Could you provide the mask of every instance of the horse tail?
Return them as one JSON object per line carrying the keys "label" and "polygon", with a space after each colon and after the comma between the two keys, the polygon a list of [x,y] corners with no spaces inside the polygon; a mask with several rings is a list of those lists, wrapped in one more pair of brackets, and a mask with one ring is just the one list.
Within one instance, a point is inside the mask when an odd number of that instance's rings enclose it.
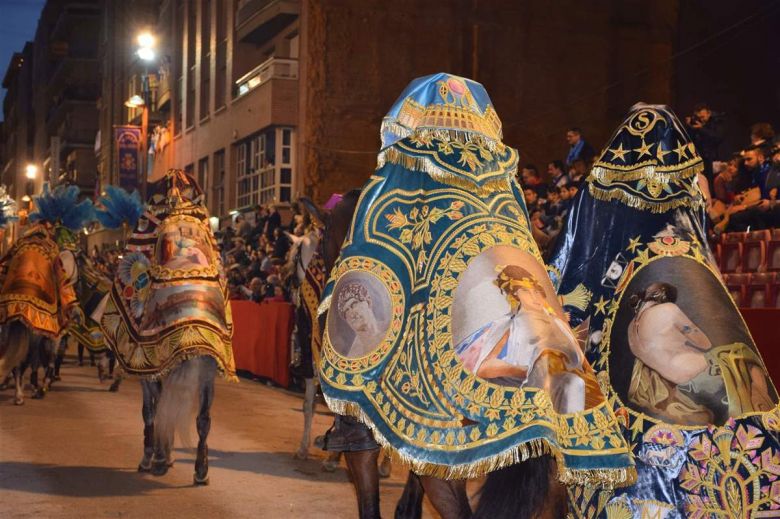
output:
{"label": "horse tail", "polygon": [[543,507],[558,506],[565,510],[566,506],[565,499],[555,500],[564,502],[551,504],[548,499],[551,485],[561,486],[555,479],[555,463],[552,457],[545,455],[503,468],[489,474],[480,492],[479,501],[473,519],[497,519],[501,518],[528,519],[539,517],[564,517],[565,513],[557,516],[558,511],[545,510],[549,515],[542,515]]}
{"label": "horse tail", "polygon": [[0,380],[3,380],[10,373],[12,369],[18,367],[27,356],[29,351],[30,341],[30,330],[20,321],[16,320],[7,325],[6,340],[0,344]]}
{"label": "horse tail", "polygon": [[162,380],[162,389],[160,399],[157,405],[154,424],[154,432],[156,440],[163,444],[173,444],[174,431],[176,432],[185,447],[192,447],[191,432],[197,405],[205,383],[216,375],[216,361],[207,355],[184,360]]}

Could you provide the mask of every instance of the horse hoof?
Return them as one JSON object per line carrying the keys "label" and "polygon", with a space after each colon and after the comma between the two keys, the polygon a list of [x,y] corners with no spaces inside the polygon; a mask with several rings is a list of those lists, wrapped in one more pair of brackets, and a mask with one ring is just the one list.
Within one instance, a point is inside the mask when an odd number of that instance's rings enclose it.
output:
{"label": "horse hoof", "polygon": [[208,475],[206,475],[202,478],[200,478],[196,473],[193,478],[193,482],[195,486],[205,486],[209,485],[209,480]]}
{"label": "horse hoof", "polygon": [[61,381],[61,376],[59,375],[55,375],[53,379],[55,381]]}
{"label": "horse hoof", "polygon": [[45,396],[46,391],[42,388],[39,388],[33,393],[32,398],[35,399],[43,399]]}
{"label": "horse hoof", "polygon": [[119,388],[121,381],[122,380],[118,379],[114,381],[109,388],[109,392],[117,392]]}
{"label": "horse hoof", "polygon": [[146,459],[143,459],[139,464],[137,470],[140,473],[147,473],[151,472],[152,468],[152,464],[150,460]]}
{"label": "horse hoof", "polygon": [[22,398],[15,398],[14,401],[14,405],[16,406],[20,406],[24,405],[24,399]]}
{"label": "horse hoof", "polygon": [[308,459],[308,449],[300,448],[293,454],[294,458],[295,459],[300,460],[304,460]]}
{"label": "horse hoof", "polygon": [[324,460],[322,463],[322,471],[327,472],[331,473],[336,471],[339,465],[338,461]]}
{"label": "horse hoof", "polygon": [[168,473],[169,467],[168,463],[164,462],[160,463],[158,462],[154,462],[151,467],[151,471],[152,475],[157,476],[163,476]]}

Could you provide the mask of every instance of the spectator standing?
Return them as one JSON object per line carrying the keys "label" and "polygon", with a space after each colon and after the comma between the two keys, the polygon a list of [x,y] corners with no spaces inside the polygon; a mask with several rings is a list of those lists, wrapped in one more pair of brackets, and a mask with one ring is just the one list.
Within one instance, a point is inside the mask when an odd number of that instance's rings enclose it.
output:
{"label": "spectator standing", "polygon": [[279,260],[285,260],[290,249],[290,241],[286,234],[283,231],[281,227],[276,227],[273,234],[273,258]]}
{"label": "spectator standing", "polygon": [[713,186],[714,177],[712,167],[713,162],[719,158],[719,147],[723,139],[725,118],[723,114],[713,112],[706,103],[699,103],[694,107],[693,115],[685,118],[687,130],[704,164],[704,174],[711,186]]}
{"label": "spectator standing", "polygon": [[587,163],[592,162],[595,155],[595,150],[590,144],[586,142],[582,135],[582,130],[577,127],[571,127],[566,134],[566,140],[570,146],[566,160],[566,165],[572,166],[576,160],[580,159]]}
{"label": "spectator standing", "polygon": [[281,216],[275,204],[270,205],[270,212],[267,219],[266,224],[265,233],[269,240],[269,241],[273,242],[274,238],[274,233],[276,229],[281,227],[282,223]]}

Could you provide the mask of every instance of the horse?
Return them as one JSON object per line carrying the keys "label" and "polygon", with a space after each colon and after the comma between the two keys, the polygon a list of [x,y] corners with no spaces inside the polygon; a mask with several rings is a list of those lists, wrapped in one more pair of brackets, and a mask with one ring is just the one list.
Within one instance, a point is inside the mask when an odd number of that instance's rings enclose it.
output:
{"label": "horse", "polygon": [[[15,390],[13,404],[19,406],[24,405],[24,374],[29,366],[31,371],[30,378],[30,383],[33,389],[32,399],[42,399],[51,388],[54,378],[54,361],[55,353],[54,340],[49,337],[33,332],[22,320],[15,320],[5,325],[3,350],[0,354],[0,378],[5,378],[10,370],[13,378]],[[42,383],[38,382],[39,368],[44,367],[44,377]]]}
{"label": "horse", "polygon": [[[478,493],[476,510],[472,510],[466,491],[466,480],[446,480],[428,476],[419,476],[410,471],[401,497],[396,507],[395,514],[396,519],[419,519],[422,515],[422,501],[426,493],[442,519],[494,519],[499,518],[558,519],[567,515],[567,488],[557,479],[557,468],[554,458],[549,455],[543,455],[490,473]],[[360,519],[374,519],[379,517],[379,476],[377,466],[379,447],[368,450],[344,452],[356,490]],[[361,190],[352,190],[344,196],[343,200],[334,208],[327,221],[321,243],[321,251],[326,273],[330,273],[339,256],[343,242],[349,230]],[[319,330],[324,330],[327,312],[319,316]]]}
{"label": "horse", "polygon": [[[4,297],[0,309],[3,318],[4,340],[0,350],[0,379],[4,379],[10,371],[13,375],[15,388],[14,405],[24,405],[23,376],[27,368],[31,369],[30,381],[33,388],[32,398],[41,400],[50,389],[54,378],[55,342],[72,316],[76,298],[73,288],[76,279],[73,272],[63,267],[63,254],[52,238],[52,229],[49,225],[36,224],[19,240],[2,260],[4,279],[3,285]],[[38,372],[41,367],[45,370],[42,383],[38,383]],[[52,308],[45,313],[41,308]]]}
{"label": "horse", "polygon": [[144,447],[143,456],[138,466],[138,472],[149,472],[156,476],[163,476],[173,464],[171,452],[174,441],[174,433],[178,431],[185,444],[189,443],[188,427],[192,409],[197,404],[197,413],[195,421],[198,438],[193,480],[195,485],[208,485],[208,449],[207,440],[211,424],[210,409],[214,399],[214,392],[217,364],[212,356],[202,355],[183,361],[167,375],[161,378],[145,377],[141,379],[143,399],[142,414],[144,425]]}

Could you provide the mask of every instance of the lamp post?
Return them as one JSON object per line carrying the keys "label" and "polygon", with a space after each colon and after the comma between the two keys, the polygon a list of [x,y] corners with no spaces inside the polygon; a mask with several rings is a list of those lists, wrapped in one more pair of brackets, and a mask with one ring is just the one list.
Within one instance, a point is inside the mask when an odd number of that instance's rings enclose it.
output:
{"label": "lamp post", "polygon": [[144,65],[144,71],[141,77],[142,84],[141,95],[134,95],[124,103],[128,108],[142,108],[141,133],[141,145],[140,149],[141,155],[139,162],[141,173],[141,196],[142,200],[146,201],[146,196],[148,176],[147,166],[148,152],[148,135],[149,113],[150,105],[151,101],[149,79],[149,63],[153,62],[156,58],[155,45],[156,47],[156,37],[149,32],[142,32],[137,37],[137,45],[136,54]]}

